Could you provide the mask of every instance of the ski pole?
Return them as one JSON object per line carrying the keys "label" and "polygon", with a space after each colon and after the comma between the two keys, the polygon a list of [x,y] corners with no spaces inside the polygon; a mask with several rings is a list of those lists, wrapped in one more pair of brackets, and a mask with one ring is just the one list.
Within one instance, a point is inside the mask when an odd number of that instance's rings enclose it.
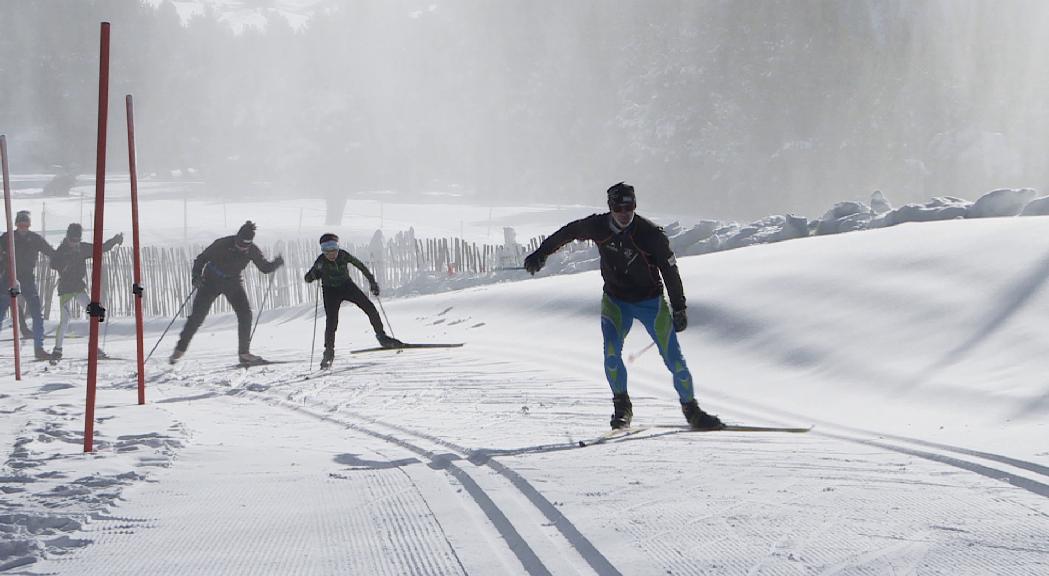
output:
{"label": "ski pole", "polygon": [[311,346],[311,352],[309,370],[312,373],[312,366],[314,357],[316,337],[316,332],[318,315],[319,305],[320,282],[318,281],[317,287],[315,291],[315,314],[313,326],[313,338]]}
{"label": "ski pole", "polygon": [[193,286],[190,292],[182,303],[180,307],[152,349],[144,362],[149,360],[167,333],[170,328],[174,323],[182,312],[186,305],[197,290],[197,286]]}
{"label": "ski pole", "polygon": [[646,352],[653,347],[657,343],[654,341],[638,352],[632,353],[628,356],[627,362],[631,363],[633,362]]}
{"label": "ski pole", "polygon": [[258,313],[256,317],[255,323],[249,336],[249,345],[253,338],[254,334],[258,324],[272,288],[273,286],[274,276],[271,272],[270,278],[266,292]]}
{"label": "ski pole", "polygon": [[395,338],[394,332],[383,307],[381,300],[377,294],[376,299],[379,304],[380,309],[386,322],[386,326],[390,329],[390,336]]}
{"label": "ski pole", "polygon": [[107,318],[103,330],[102,344],[101,348],[103,351],[105,350],[108,333],[108,327],[110,323],[111,319]]}

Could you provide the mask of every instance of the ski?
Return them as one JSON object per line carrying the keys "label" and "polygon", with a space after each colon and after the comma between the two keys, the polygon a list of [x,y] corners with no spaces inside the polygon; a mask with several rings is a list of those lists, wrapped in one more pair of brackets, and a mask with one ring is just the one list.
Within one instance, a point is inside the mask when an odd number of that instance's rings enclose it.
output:
{"label": "ski", "polygon": [[402,345],[387,347],[375,347],[353,350],[349,351],[354,354],[383,351],[398,351],[408,349],[443,348],[455,348],[462,347],[465,343],[406,343]]}
{"label": "ski", "polygon": [[729,424],[719,431],[740,432],[771,432],[794,433],[806,433],[812,430],[814,426],[802,427],[786,427],[764,426],[740,425]]}
{"label": "ski", "polygon": [[587,440],[581,440],[577,442],[579,447],[583,447],[601,444],[631,436],[641,433],[651,428],[648,426],[637,426],[635,427],[613,429],[597,437]]}
{"label": "ski", "polygon": [[[69,362],[69,361],[80,362],[87,362],[88,358],[70,357],[66,357],[57,360],[53,359],[49,360],[50,364],[54,366],[64,361]],[[114,361],[129,362],[132,361],[125,358],[110,356],[106,356],[104,357],[98,357],[96,361]]]}
{"label": "ski", "polygon": [[242,368],[246,369],[248,368],[282,364],[297,362],[292,360],[262,360],[255,362],[239,363],[235,365],[231,366],[231,368]]}
{"label": "ski", "polygon": [[684,432],[768,432],[791,433],[806,433],[812,430],[815,426],[799,427],[759,426],[754,425],[734,424],[726,424],[723,428],[711,430],[700,430],[694,429],[686,424],[684,425],[655,425],[651,427],[655,428],[677,430]]}

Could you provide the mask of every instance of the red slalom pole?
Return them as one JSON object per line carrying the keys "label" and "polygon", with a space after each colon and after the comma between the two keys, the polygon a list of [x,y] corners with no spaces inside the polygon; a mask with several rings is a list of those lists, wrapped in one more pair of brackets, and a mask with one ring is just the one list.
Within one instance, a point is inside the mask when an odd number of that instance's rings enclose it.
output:
{"label": "red slalom pole", "polygon": [[99,323],[105,321],[105,309],[100,305],[102,274],[105,176],[106,154],[106,132],[108,117],[109,51],[110,45],[110,23],[102,21],[101,26],[98,116],[94,228],[93,235],[94,249],[93,254],[91,296],[87,311],[91,318],[89,322],[90,330],[88,357],[87,388],[87,401],[85,416],[84,452],[92,452],[99,334]]}
{"label": "red slalom pole", "polygon": [[128,143],[132,220],[133,258],[133,284],[132,289],[135,299],[136,331],[138,379],[138,404],[145,405],[145,385],[143,321],[142,299],[144,290],[141,284],[141,262],[139,232],[138,197],[137,180],[137,156],[134,133],[134,122],[133,99],[131,94],[126,96],[126,110],[128,134]]}
{"label": "red slalom pole", "polygon": [[15,380],[21,380],[20,367],[20,345],[17,298],[18,294],[18,288],[16,274],[16,262],[14,244],[14,230],[12,222],[11,194],[9,184],[9,172],[6,139],[6,135],[0,135],[0,163],[2,163],[2,176],[8,238],[7,242],[9,291],[11,300],[10,306],[13,334],[13,343],[15,370]]}

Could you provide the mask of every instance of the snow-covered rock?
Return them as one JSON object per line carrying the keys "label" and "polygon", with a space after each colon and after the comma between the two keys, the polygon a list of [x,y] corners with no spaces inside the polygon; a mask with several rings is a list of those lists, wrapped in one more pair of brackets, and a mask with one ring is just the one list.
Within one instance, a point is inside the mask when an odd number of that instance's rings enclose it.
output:
{"label": "snow-covered rock", "polygon": [[1019,215],[1022,216],[1030,216],[1049,215],[1049,196],[1043,196],[1030,201],[1024,208]]}
{"label": "snow-covered rock", "polygon": [[1021,213],[1025,206],[1035,198],[1037,194],[1033,189],[1025,188],[1021,189],[1001,189],[990,192],[980,197],[969,209],[966,217],[971,218],[1004,217],[1016,216]]}
{"label": "snow-covered rock", "polygon": [[965,200],[952,197],[936,197],[924,204],[907,204],[891,211],[871,221],[868,227],[873,228],[887,227],[909,222],[923,222],[954,219],[966,217],[971,203]]}
{"label": "snow-covered rock", "polygon": [[871,219],[871,208],[860,202],[849,201],[837,203],[821,217],[816,226],[815,235],[825,235],[857,230],[866,228]]}
{"label": "snow-covered rock", "polygon": [[672,249],[677,253],[684,253],[688,252],[690,247],[702,240],[709,238],[715,231],[720,226],[719,222],[712,220],[703,220],[687,230],[675,235],[671,236],[670,240]]}
{"label": "snow-covered rock", "polygon": [[877,215],[883,214],[892,210],[892,204],[886,199],[884,195],[880,190],[876,190],[871,194],[870,205],[871,212]]}

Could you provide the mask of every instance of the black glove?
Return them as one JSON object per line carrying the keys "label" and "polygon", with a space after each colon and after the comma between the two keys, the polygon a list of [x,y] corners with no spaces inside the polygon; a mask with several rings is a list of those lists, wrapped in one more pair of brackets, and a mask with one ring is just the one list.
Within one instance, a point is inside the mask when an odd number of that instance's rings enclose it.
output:
{"label": "black glove", "polygon": [[122,245],[123,243],[124,238],[123,233],[118,233],[113,237],[113,241],[114,239],[116,245]]}
{"label": "black glove", "polygon": [[524,269],[532,275],[536,274],[545,264],[546,256],[542,255],[537,252],[534,252],[524,259]]}
{"label": "black glove", "polygon": [[305,282],[307,283],[311,283],[316,280],[312,269],[306,273],[304,277]]}
{"label": "black glove", "polygon": [[191,283],[194,289],[195,288],[199,288],[201,285],[203,281],[201,276],[197,275],[192,277]]}
{"label": "black glove", "polygon": [[278,269],[284,265],[284,260],[282,256],[278,255],[273,261],[274,266],[274,270]]}
{"label": "black glove", "polygon": [[373,296],[379,296],[380,292],[380,289],[377,283],[371,283],[370,287],[370,291]]}
{"label": "black glove", "polygon": [[675,332],[681,332],[686,329],[688,324],[687,313],[685,309],[673,311],[673,324]]}

